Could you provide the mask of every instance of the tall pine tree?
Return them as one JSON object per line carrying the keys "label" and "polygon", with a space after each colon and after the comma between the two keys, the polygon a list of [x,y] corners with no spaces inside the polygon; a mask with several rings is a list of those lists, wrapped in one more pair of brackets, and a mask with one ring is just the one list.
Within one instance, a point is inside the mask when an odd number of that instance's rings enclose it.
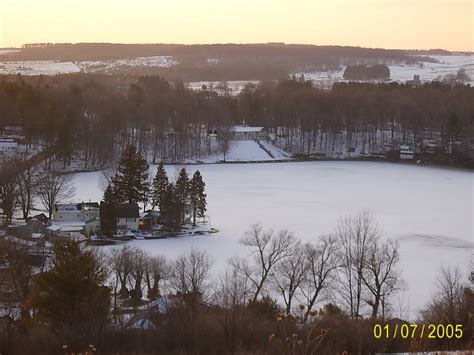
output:
{"label": "tall pine tree", "polygon": [[103,199],[100,204],[101,232],[108,237],[112,237],[116,232],[117,228],[117,224],[116,201],[113,190],[111,185],[109,184],[106,189],[104,193]]}
{"label": "tall pine tree", "polygon": [[193,175],[190,185],[190,199],[193,221],[193,225],[196,226],[196,217],[204,217],[204,213],[206,212],[206,206],[207,204],[206,199],[205,188],[205,184],[198,169]]}
{"label": "tall pine tree", "polygon": [[152,204],[153,208],[158,206],[161,212],[162,209],[162,202],[168,186],[169,184],[169,180],[166,171],[164,167],[163,162],[160,162],[156,175],[153,181],[152,192]]}
{"label": "tall pine tree", "polygon": [[163,230],[168,230],[174,232],[179,232],[181,229],[181,225],[180,204],[176,201],[175,192],[176,190],[173,184],[169,184],[166,189],[165,194],[164,192],[162,203],[162,207],[160,211],[160,219],[162,226]]}
{"label": "tall pine tree", "polygon": [[182,168],[177,179],[175,189],[175,200],[179,206],[180,215],[181,219],[181,223],[184,224],[186,219],[187,214],[189,213],[190,203],[189,195],[190,191],[190,184],[188,174],[185,168]]}
{"label": "tall pine tree", "polygon": [[116,175],[112,178],[116,200],[120,203],[143,203],[145,207],[148,201],[150,187],[149,186],[149,167],[145,159],[142,155],[133,145],[129,145],[124,151],[119,162]]}

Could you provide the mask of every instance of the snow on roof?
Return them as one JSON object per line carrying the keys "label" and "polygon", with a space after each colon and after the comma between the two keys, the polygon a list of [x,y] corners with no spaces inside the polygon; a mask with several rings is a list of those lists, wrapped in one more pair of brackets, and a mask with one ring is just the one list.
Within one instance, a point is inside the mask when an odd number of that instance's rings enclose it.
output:
{"label": "snow on roof", "polygon": [[55,221],[54,224],[62,228],[65,227],[83,227],[87,224],[83,221],[66,221],[62,222],[58,221]]}
{"label": "snow on roof", "polygon": [[232,126],[230,129],[230,131],[235,132],[259,132],[263,130],[265,128],[263,127],[253,127],[249,126],[235,125],[237,126]]}

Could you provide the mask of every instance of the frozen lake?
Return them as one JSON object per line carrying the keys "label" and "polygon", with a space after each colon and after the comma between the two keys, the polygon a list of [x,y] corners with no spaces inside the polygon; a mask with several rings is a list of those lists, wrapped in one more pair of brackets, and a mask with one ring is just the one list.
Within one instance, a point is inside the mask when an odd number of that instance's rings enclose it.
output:
{"label": "frozen lake", "polygon": [[[305,241],[314,240],[318,235],[332,233],[338,218],[345,214],[368,210],[379,223],[384,237],[400,240],[400,265],[403,277],[408,287],[401,300],[413,316],[419,307],[423,306],[432,294],[436,275],[441,265],[458,266],[466,272],[470,256],[474,253],[473,211],[474,197],[474,173],[467,171],[387,163],[335,161],[326,162],[271,163],[263,164],[192,165],[187,167],[190,174],[199,168],[204,178],[208,197],[208,211],[212,224],[220,233],[210,236],[188,237],[159,240],[129,242],[139,245],[150,253],[160,253],[169,257],[177,255],[193,246],[205,250],[214,257],[214,271],[223,271],[229,258],[237,254],[244,255],[246,251],[238,244],[238,240],[251,223],[260,222],[265,226],[275,229],[286,228],[294,232],[296,236]],[[77,190],[75,200],[100,200],[102,196],[101,183],[102,173],[76,173],[75,180]],[[167,166],[168,176],[175,177],[181,166]],[[154,165],[151,169],[154,175],[156,169]]]}

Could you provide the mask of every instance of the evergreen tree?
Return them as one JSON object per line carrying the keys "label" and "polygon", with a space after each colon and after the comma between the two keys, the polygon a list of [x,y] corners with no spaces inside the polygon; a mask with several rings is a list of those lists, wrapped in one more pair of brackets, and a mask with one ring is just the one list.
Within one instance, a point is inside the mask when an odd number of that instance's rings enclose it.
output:
{"label": "evergreen tree", "polygon": [[119,162],[116,175],[114,176],[112,180],[114,187],[114,191],[117,202],[136,203],[142,203],[146,206],[150,189],[148,180],[149,174],[149,167],[145,159],[142,155],[133,145],[129,145],[124,151]]}
{"label": "evergreen tree", "polygon": [[156,175],[153,181],[152,192],[152,204],[153,208],[158,206],[161,212],[163,198],[169,184],[169,181],[163,162],[160,162]]}
{"label": "evergreen tree", "polygon": [[178,205],[179,210],[180,214],[181,223],[184,224],[186,219],[186,215],[188,214],[190,206],[190,200],[189,196],[190,190],[190,183],[189,179],[188,174],[185,168],[182,168],[177,179],[175,189],[175,200]]}
{"label": "evergreen tree", "polygon": [[180,206],[176,200],[175,193],[176,189],[174,188],[173,184],[169,184],[163,196],[161,212],[160,219],[163,229],[168,230],[173,232],[177,232],[181,230],[181,225]]}
{"label": "evergreen tree", "polygon": [[193,225],[196,226],[196,217],[203,217],[206,210],[206,206],[207,204],[206,199],[205,188],[205,184],[198,169],[193,175],[190,185],[190,197],[192,213],[193,221]]}
{"label": "evergreen tree", "polygon": [[105,235],[109,237],[113,236],[117,229],[116,208],[116,202],[112,187],[109,183],[105,191],[103,199],[100,204],[101,232]]}
{"label": "evergreen tree", "polygon": [[71,346],[75,345],[81,348],[91,343],[96,343],[108,322],[108,318],[110,310],[110,289],[105,286],[107,278],[106,269],[92,250],[82,249],[78,243],[73,241],[55,244],[55,257],[53,267],[46,272],[40,273],[35,280],[35,288],[31,302],[32,306],[35,310],[36,321],[40,323],[43,327],[48,328],[57,333],[58,337]]}

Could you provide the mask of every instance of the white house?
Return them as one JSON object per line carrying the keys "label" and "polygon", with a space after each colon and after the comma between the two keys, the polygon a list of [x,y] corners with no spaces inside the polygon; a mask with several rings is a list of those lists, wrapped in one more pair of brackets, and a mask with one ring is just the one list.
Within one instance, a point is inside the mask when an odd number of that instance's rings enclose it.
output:
{"label": "white house", "polygon": [[266,130],[264,127],[253,127],[249,126],[245,125],[241,125],[231,126],[230,130],[233,140],[255,140],[260,139],[264,140],[269,138]]}
{"label": "white house", "polygon": [[126,232],[132,230],[139,230],[139,222],[140,216],[138,204],[134,203],[130,203],[128,204],[119,204],[116,209],[117,223],[117,229],[119,232]]}
{"label": "white house", "polygon": [[15,139],[11,138],[0,138],[0,152],[3,154],[8,153],[12,153],[16,151],[18,147],[18,144]]}
{"label": "white house", "polygon": [[62,228],[63,229],[76,229],[81,228],[86,234],[95,233],[100,230],[100,213],[99,204],[96,202],[86,202],[74,204],[73,203],[65,204],[56,204],[53,213],[53,224]]}

